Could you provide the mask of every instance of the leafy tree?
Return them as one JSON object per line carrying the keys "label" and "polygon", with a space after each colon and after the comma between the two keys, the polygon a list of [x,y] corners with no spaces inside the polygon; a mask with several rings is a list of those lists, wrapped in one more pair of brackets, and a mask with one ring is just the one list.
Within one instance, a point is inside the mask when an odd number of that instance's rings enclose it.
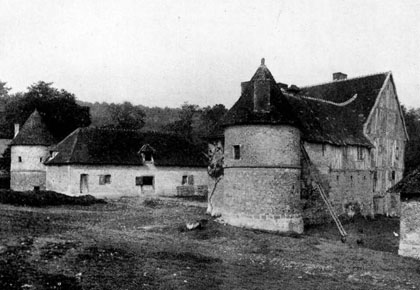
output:
{"label": "leafy tree", "polygon": [[200,121],[199,132],[202,137],[206,137],[210,135],[219,125],[220,127],[220,121],[224,115],[227,111],[226,107],[222,104],[217,104],[212,107],[209,106],[202,109],[202,113],[200,119]]}
{"label": "leafy tree", "polygon": [[191,104],[185,103],[181,106],[181,110],[179,113],[179,120],[173,122],[165,126],[163,130],[179,135],[183,136],[191,141],[196,141],[196,137],[198,137],[194,134],[194,129],[193,125],[197,115],[201,112],[199,106]]}
{"label": "leafy tree", "polygon": [[9,96],[9,92],[11,89],[12,88],[6,87],[6,84],[8,83],[0,81],[0,97],[7,97]]}
{"label": "leafy tree", "polygon": [[416,168],[420,167],[420,109],[414,109],[412,108],[408,110],[402,105],[402,109],[406,126],[407,128],[407,132],[409,136],[409,140],[406,145],[404,161],[405,165],[405,170],[404,175],[406,175]]}
{"label": "leafy tree", "polygon": [[53,87],[51,83],[41,81],[28,87],[28,91],[24,93],[16,93],[6,105],[6,120],[11,131],[14,123],[23,124],[34,110],[37,109],[43,117],[45,122],[52,134],[57,140],[61,140],[78,127],[88,126],[90,122],[89,108],[80,106],[76,102],[75,96],[63,89],[59,90]]}
{"label": "leafy tree", "polygon": [[111,117],[111,124],[106,127],[112,127],[118,129],[128,129],[137,130],[141,129],[144,125],[145,121],[144,122],[146,116],[143,110],[138,106],[134,106],[129,102],[125,102],[121,104],[113,104],[115,103],[110,104],[108,109]]}

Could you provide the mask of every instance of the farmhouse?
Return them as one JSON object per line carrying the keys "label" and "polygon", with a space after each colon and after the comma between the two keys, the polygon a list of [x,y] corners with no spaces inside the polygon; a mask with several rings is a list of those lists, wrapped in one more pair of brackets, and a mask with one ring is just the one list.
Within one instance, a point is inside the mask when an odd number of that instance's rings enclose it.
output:
{"label": "farmhouse", "polygon": [[70,195],[89,194],[99,197],[131,196],[148,195],[190,195],[197,194],[202,195],[206,193],[208,180],[206,166],[207,162],[200,150],[182,138],[173,135],[151,132],[141,133],[137,131],[90,128],[78,128],[51,150],[51,157],[45,162],[46,170],[46,189]]}
{"label": "farmhouse", "polygon": [[205,195],[207,191],[208,178],[206,166],[207,160],[201,149],[193,145],[181,137],[162,133],[92,128],[79,128],[57,144],[45,125],[39,112],[35,111],[28,119],[12,142],[11,151],[11,189],[20,191],[37,189],[44,190],[51,190],[70,195],[89,194],[100,197],[134,196],[145,195]]}
{"label": "farmhouse", "polygon": [[359,211],[364,215],[383,213],[390,209],[384,207],[390,198],[386,190],[402,178],[404,167],[403,160],[405,143],[408,138],[391,71],[349,79],[342,73],[334,73],[332,82],[306,87],[289,86],[276,82],[263,61],[250,81],[241,83],[241,96],[221,121],[221,129],[216,132],[209,145],[209,152],[224,151],[224,175],[217,185],[212,198],[212,214],[221,215],[224,220],[233,225],[272,230],[302,232],[304,224],[323,222],[328,217],[315,183],[320,184],[337,214],[344,214],[349,209]]}

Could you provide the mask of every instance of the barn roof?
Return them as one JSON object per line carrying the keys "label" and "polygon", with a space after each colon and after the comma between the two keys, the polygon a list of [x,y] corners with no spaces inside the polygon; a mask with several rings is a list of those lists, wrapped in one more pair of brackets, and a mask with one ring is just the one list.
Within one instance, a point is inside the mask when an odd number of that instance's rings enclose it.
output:
{"label": "barn roof", "polygon": [[[379,94],[387,78],[391,73],[389,72],[342,80],[316,85],[299,88],[294,85],[285,90],[284,84],[280,84],[271,89],[273,104],[269,114],[258,114],[253,111],[253,95],[252,84],[256,75],[261,75],[261,65],[239,99],[223,118],[222,126],[217,126],[211,135],[215,137],[222,136],[224,127],[232,125],[249,124],[284,124],[295,125],[301,129],[303,139],[310,142],[323,143],[329,143],[335,145],[354,145],[372,147],[371,143],[364,133],[364,126],[375,104]],[[264,74],[274,80],[266,67],[264,66]]]}
{"label": "barn roof", "polygon": [[140,153],[141,148],[145,145],[149,146],[155,150],[153,158],[155,165],[162,166],[205,167],[207,163],[204,155],[205,149],[192,144],[180,137],[168,134],[153,132],[142,132],[131,130],[102,129],[91,127],[77,129],[57,145],[54,149],[58,153],[52,158],[47,161],[45,165],[60,165],[75,164],[98,165],[142,165],[143,163]]}
{"label": "barn roof", "polygon": [[41,116],[36,109],[28,118],[15,138],[12,140],[11,145],[40,145],[49,146],[55,143],[56,141],[49,131],[43,120]]}

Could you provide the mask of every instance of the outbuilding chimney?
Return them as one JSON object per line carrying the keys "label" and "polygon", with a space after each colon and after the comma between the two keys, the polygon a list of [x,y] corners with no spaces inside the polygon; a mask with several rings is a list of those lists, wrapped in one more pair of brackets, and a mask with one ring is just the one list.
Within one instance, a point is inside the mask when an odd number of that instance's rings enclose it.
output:
{"label": "outbuilding chimney", "polygon": [[20,129],[20,127],[19,123],[15,123],[14,126],[14,136],[15,138],[18,134]]}
{"label": "outbuilding chimney", "polygon": [[339,72],[335,72],[337,73],[333,73],[333,81],[342,80],[348,79],[347,78],[347,74],[346,74]]}
{"label": "outbuilding chimney", "polygon": [[271,81],[268,76],[269,72],[265,65],[265,61],[263,57],[261,60],[261,64],[256,73],[254,81],[254,112],[268,112],[270,109],[270,97]]}

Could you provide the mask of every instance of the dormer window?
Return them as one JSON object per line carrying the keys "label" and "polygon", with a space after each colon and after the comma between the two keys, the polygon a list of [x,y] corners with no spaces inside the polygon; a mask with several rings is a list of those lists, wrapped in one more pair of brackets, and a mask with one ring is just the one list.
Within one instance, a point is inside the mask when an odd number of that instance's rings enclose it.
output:
{"label": "dormer window", "polygon": [[148,144],[146,144],[142,146],[139,152],[142,158],[144,163],[153,163],[154,161],[153,156],[155,152],[155,149]]}
{"label": "dormer window", "polygon": [[151,162],[152,160],[152,152],[145,152],[144,155],[144,160],[148,162]]}

